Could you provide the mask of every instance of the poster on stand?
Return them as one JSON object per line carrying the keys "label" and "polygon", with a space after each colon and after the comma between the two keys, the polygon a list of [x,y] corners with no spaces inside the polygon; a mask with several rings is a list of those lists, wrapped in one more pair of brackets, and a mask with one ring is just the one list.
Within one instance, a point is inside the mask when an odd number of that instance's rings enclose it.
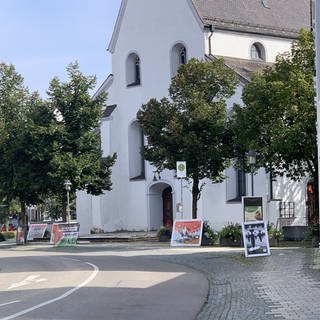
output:
{"label": "poster on stand", "polygon": [[200,246],[201,244],[202,232],[203,224],[202,220],[198,219],[192,219],[190,220],[175,220],[173,226],[171,240],[171,246]]}
{"label": "poster on stand", "polygon": [[50,243],[57,247],[75,246],[76,245],[79,234],[79,224],[77,223],[54,223],[52,227]]}
{"label": "poster on stand", "polygon": [[267,226],[265,222],[245,222],[242,226],[243,235],[243,239],[245,250],[245,256],[248,257],[262,256],[266,256],[270,255],[269,241],[268,238]]}
{"label": "poster on stand", "polygon": [[243,204],[244,218],[244,222],[251,221],[263,221],[263,198],[261,197],[244,197],[242,198]]}
{"label": "poster on stand", "polygon": [[47,224],[45,223],[41,223],[43,224],[31,224],[28,231],[27,238],[28,241],[34,240],[36,238],[43,238],[46,230],[47,228]]}

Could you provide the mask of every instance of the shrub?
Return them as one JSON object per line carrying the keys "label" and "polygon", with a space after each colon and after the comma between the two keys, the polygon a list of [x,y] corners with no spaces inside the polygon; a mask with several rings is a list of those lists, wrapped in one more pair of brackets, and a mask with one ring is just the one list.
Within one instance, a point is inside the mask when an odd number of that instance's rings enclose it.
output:
{"label": "shrub", "polygon": [[283,239],[283,235],[282,231],[277,229],[274,225],[273,223],[268,223],[267,227],[268,233],[269,238],[273,238],[277,240],[278,241]]}
{"label": "shrub", "polygon": [[[16,234],[16,232],[14,231],[8,231],[4,232],[1,232],[0,235],[2,235],[4,238],[4,240],[15,238]],[[1,237],[0,240],[1,242]]]}
{"label": "shrub", "polygon": [[219,235],[219,239],[227,239],[232,241],[233,242],[237,242],[241,241],[242,237],[242,228],[240,224],[236,223],[228,223],[228,225],[227,225],[221,229],[221,231],[217,234]]}
{"label": "shrub", "polygon": [[309,231],[310,235],[313,236],[319,236],[319,228],[320,224],[319,223],[315,223],[311,225],[310,224]]}
{"label": "shrub", "polygon": [[210,240],[210,243],[213,244],[215,243],[218,237],[217,233],[216,233],[210,225],[208,221],[204,221],[203,224],[202,237],[205,237]]}
{"label": "shrub", "polygon": [[164,236],[167,236],[168,238],[171,237],[172,230],[171,229],[171,228],[163,226],[162,226],[158,229],[157,234],[158,237]]}

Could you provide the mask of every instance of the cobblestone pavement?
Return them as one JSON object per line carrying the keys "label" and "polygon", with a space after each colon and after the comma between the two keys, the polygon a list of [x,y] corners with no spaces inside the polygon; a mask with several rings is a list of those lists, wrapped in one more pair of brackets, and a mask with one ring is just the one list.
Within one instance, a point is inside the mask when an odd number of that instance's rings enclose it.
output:
{"label": "cobblestone pavement", "polygon": [[183,264],[206,273],[210,283],[210,290],[207,301],[196,320],[207,320],[211,319],[218,320],[243,320],[247,319],[254,320],[284,319],[293,320],[309,320],[320,319],[320,265],[313,269],[314,256],[320,249],[304,248],[284,248],[282,249],[273,249],[271,256],[265,257],[245,258],[241,252],[215,252],[186,255],[180,255],[166,256],[165,258],[173,262]]}

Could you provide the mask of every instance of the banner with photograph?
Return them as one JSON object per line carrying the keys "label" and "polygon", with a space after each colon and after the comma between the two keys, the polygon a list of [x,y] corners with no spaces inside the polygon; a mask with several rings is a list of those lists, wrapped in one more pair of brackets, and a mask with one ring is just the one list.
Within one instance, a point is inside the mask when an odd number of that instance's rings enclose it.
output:
{"label": "banner with photograph", "polygon": [[57,247],[59,246],[63,247],[68,246],[72,246],[76,245],[79,234],[79,224],[77,223],[54,223],[52,227],[50,243]]}
{"label": "banner with photograph", "polygon": [[191,220],[175,220],[173,226],[171,240],[171,246],[201,246],[202,230],[203,224],[202,220],[198,219],[193,219]]}
{"label": "banner with photograph", "polygon": [[261,197],[244,197],[242,198],[243,202],[244,218],[244,222],[251,221],[263,221],[263,198]]}
{"label": "banner with photograph", "polygon": [[242,227],[243,235],[243,239],[245,250],[245,256],[248,257],[261,256],[265,256],[270,255],[269,241],[268,237],[267,226],[265,222],[246,222],[248,223],[243,223]]}
{"label": "banner with photograph", "polygon": [[35,239],[33,238],[43,238],[46,230],[47,228],[47,224],[45,223],[41,223],[43,224],[31,224],[28,231],[27,238],[28,241],[33,240]]}

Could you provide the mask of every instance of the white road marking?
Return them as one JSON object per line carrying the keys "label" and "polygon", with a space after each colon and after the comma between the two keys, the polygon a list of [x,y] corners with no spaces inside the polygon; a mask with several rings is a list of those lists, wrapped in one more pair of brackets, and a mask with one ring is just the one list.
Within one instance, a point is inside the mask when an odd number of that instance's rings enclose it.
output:
{"label": "white road marking", "polygon": [[62,295],[50,300],[44,302],[14,314],[0,319],[1,320],[10,320],[18,317],[45,306],[55,302],[63,299],[67,297],[81,288],[85,286],[93,280],[97,275],[99,271],[99,268],[95,265],[91,263],[87,262],[85,263],[89,265],[94,269],[94,270],[90,276],[83,282],[77,286],[69,290]]}
{"label": "white road marking", "polygon": [[20,302],[22,300],[17,300],[9,302],[1,304],[0,303],[0,307],[12,304]]}
{"label": "white road marking", "polygon": [[17,283],[14,283],[7,289],[11,290],[9,289],[17,288],[22,286],[29,285],[33,283],[37,283],[45,281],[47,281],[47,279],[43,278],[38,278],[41,276],[37,275],[31,275],[22,281]]}

